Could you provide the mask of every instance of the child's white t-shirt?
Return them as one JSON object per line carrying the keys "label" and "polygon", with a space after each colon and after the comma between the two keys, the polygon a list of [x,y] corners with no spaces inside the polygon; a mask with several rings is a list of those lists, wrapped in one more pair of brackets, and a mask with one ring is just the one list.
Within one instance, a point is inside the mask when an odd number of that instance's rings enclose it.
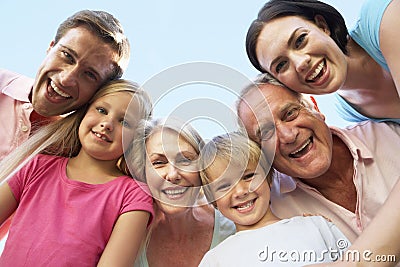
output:
{"label": "child's white t-shirt", "polygon": [[238,232],[228,238],[213,249],[206,253],[199,266],[289,266],[301,266],[308,264],[327,262],[331,262],[337,260],[350,245],[350,243],[340,230],[332,223],[320,216],[310,216],[308,217],[298,216],[288,219],[284,219],[276,223],[252,230],[246,230]]}

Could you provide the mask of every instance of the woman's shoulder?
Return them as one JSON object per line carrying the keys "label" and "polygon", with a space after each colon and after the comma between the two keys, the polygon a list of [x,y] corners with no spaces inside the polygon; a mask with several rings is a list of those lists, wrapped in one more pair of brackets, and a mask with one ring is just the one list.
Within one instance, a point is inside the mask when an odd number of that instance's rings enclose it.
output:
{"label": "woman's shoulder", "polygon": [[388,67],[386,61],[381,52],[380,45],[380,27],[382,18],[385,11],[387,7],[392,0],[384,0],[380,1],[372,0],[366,0],[363,4],[360,11],[359,16],[357,21],[353,27],[349,32],[349,34],[353,40],[357,43],[377,62],[388,71]]}

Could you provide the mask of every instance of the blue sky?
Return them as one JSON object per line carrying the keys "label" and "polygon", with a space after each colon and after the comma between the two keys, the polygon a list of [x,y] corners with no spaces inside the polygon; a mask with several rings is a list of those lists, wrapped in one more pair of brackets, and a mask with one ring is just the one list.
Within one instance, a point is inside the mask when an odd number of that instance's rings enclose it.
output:
{"label": "blue sky", "polygon": [[[198,62],[214,62],[251,79],[257,74],[247,58],[244,45],[245,37],[248,27],[265,1],[258,0],[242,1],[220,0],[185,1],[181,0],[171,1],[162,0],[146,1],[117,0],[111,1],[92,0],[48,1],[25,1],[21,3],[17,1],[0,1],[1,14],[0,21],[2,36],[0,46],[0,68],[6,68],[33,77],[44,57],[49,44],[54,37],[58,24],[78,10],[85,9],[105,10],[113,14],[120,20],[131,43],[132,53],[130,64],[123,77],[144,85],[162,73],[183,63]],[[188,84],[171,90],[162,98],[155,99],[155,117],[162,117],[172,114],[179,116],[187,115],[188,110],[197,110],[194,126],[207,139],[220,132],[230,128],[229,123],[224,121],[223,116],[232,117],[235,96],[223,87],[206,84]],[[344,16],[349,29],[355,23],[363,0],[324,0],[328,3],[336,7]],[[317,97],[321,111],[327,116],[327,124],[341,126],[348,124],[339,118],[334,109],[332,96]],[[208,120],[201,120],[204,116],[208,116]],[[220,104],[221,108],[216,108],[216,103]],[[207,111],[204,115],[201,111]]]}

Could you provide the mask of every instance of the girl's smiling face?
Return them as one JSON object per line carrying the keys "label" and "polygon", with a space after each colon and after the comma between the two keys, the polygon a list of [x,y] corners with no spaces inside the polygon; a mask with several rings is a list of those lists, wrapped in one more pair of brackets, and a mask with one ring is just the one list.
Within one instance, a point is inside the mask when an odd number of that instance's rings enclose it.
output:
{"label": "girl's smiling face", "polygon": [[94,158],[101,160],[117,160],[123,153],[122,134],[124,128],[132,131],[136,124],[136,121],[133,116],[124,116],[128,106],[132,98],[132,94],[127,92],[118,92],[116,93],[112,93],[99,98],[90,105],[79,127],[79,138],[84,152]]}
{"label": "girl's smiling face", "polygon": [[315,18],[315,23],[298,16],[287,16],[274,19],[265,24],[257,40],[257,46],[256,50],[257,58],[261,66],[289,88],[298,92],[313,94],[325,94],[333,92],[339,89],[343,84],[346,78],[347,72],[347,59],[345,55],[330,36],[330,31],[325,21],[322,16],[317,15]]}

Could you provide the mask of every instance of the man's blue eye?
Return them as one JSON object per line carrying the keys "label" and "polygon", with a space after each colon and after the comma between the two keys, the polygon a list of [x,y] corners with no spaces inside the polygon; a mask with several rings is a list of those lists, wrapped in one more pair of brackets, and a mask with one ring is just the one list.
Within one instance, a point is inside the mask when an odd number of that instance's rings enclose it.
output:
{"label": "man's blue eye", "polygon": [[86,74],[89,78],[90,79],[95,81],[96,79],[97,81],[96,75],[93,73],[89,71],[88,71],[84,73],[86,73]]}
{"label": "man's blue eye", "polygon": [[285,121],[291,121],[297,118],[297,116],[298,116],[301,109],[300,107],[295,107],[290,109],[289,109],[287,113],[285,115]]}
{"label": "man's blue eye", "polygon": [[69,63],[73,63],[74,62],[74,58],[67,52],[66,51],[62,51],[62,55],[66,58],[64,59],[67,59]]}

